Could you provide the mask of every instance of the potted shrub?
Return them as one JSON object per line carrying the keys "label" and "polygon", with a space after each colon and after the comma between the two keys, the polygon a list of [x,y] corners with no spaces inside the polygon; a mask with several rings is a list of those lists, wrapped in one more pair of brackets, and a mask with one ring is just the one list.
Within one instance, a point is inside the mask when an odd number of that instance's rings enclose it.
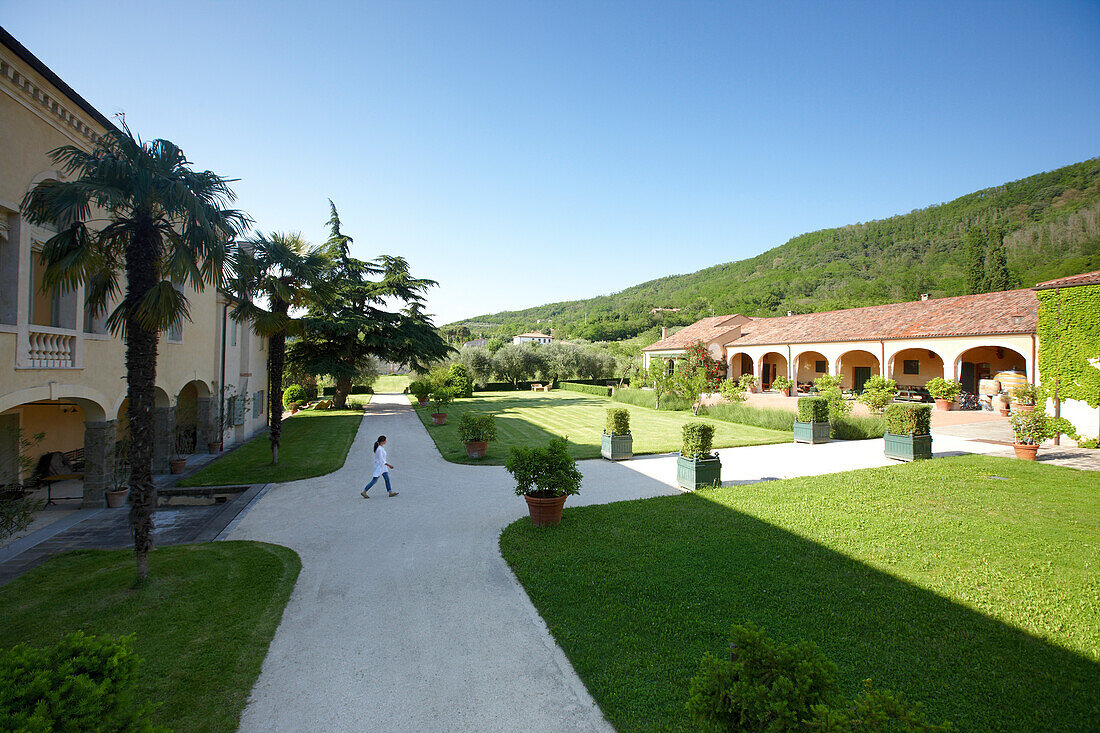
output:
{"label": "potted shrub", "polygon": [[992,398],[992,402],[999,413],[1001,417],[1009,417],[1011,413],[1011,407],[1012,399],[1008,393],[1003,393]]}
{"label": "potted shrub", "polygon": [[516,481],[515,494],[525,496],[532,522],[536,526],[552,526],[560,523],[564,504],[568,496],[580,493],[582,476],[574,459],[569,455],[566,440],[562,438],[554,438],[546,447],[513,447],[506,463],[506,469]]}
{"label": "potted shrub", "polygon": [[721,464],[719,456],[711,452],[715,428],[712,424],[696,422],[684,424],[682,431],[682,446],[677,461],[677,480],[680,487],[692,490],[702,487],[721,485]]}
{"label": "potted shrub", "polygon": [[790,396],[790,391],[793,385],[792,380],[784,375],[780,375],[774,379],[771,385],[772,389],[785,396]]}
{"label": "potted shrub", "polygon": [[932,437],[930,433],[931,406],[916,404],[891,404],[885,408],[885,416],[887,431],[884,436],[885,456],[892,459],[910,461],[932,458]]}
{"label": "potted shrub", "polygon": [[869,378],[864,384],[862,393],[857,397],[857,401],[865,405],[875,413],[881,413],[893,400],[897,392],[897,388],[895,380],[885,378],[878,375]]}
{"label": "potted shrub", "polygon": [[606,421],[601,440],[601,452],[603,457],[610,460],[625,460],[632,458],[632,437],[629,424],[630,416],[629,411],[624,408],[608,408],[606,412]]}
{"label": "potted shrub", "polygon": [[129,445],[125,438],[116,442],[111,458],[111,469],[108,486],[105,491],[106,504],[110,508],[118,508],[124,506],[129,492],[128,480],[130,475],[129,452]]}
{"label": "potted shrub", "polygon": [[817,396],[807,396],[798,399],[797,408],[797,418],[793,423],[794,442],[816,444],[829,442],[830,434],[829,411],[829,403],[825,397]]}
{"label": "potted shrub", "polygon": [[478,459],[482,458],[486,455],[488,442],[496,439],[495,417],[489,414],[465,413],[460,417],[457,429],[459,438],[465,445],[466,453],[469,458]]}
{"label": "potted shrub", "polygon": [[433,425],[438,426],[444,425],[446,420],[447,414],[443,411],[454,399],[454,393],[450,388],[441,386],[434,389],[431,393],[431,401],[435,411],[431,415]]}
{"label": "potted shrub", "polygon": [[1029,383],[1025,383],[1016,387],[1011,390],[1011,401],[1013,408],[1016,412],[1033,412],[1040,398],[1040,391],[1037,386]]}
{"label": "potted shrub", "polygon": [[753,374],[743,374],[739,377],[738,382],[743,391],[747,393],[755,392],[756,378]]}
{"label": "potted shrub", "polygon": [[180,474],[184,471],[187,459],[187,455],[190,451],[190,443],[188,433],[184,426],[175,426],[173,433],[173,451],[170,461],[170,470],[171,474]]}
{"label": "potted shrub", "polygon": [[941,377],[936,377],[929,380],[925,386],[929,394],[935,401],[937,409],[948,411],[962,389],[960,383],[954,380],[948,380]]}
{"label": "potted shrub", "polygon": [[1017,458],[1032,461],[1036,460],[1037,451],[1042,442],[1047,439],[1053,437],[1053,428],[1051,419],[1041,406],[1029,412],[1016,412],[1011,416],[1010,421],[1014,437],[1014,450]]}
{"label": "potted shrub", "polygon": [[408,392],[417,398],[419,405],[423,406],[428,403],[428,398],[432,391],[431,385],[426,380],[415,380],[408,385]]}

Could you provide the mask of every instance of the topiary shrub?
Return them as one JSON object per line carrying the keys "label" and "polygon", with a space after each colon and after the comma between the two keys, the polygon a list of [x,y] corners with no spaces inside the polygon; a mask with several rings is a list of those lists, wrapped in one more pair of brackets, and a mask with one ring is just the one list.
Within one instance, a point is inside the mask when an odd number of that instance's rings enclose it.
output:
{"label": "topiary shrub", "polygon": [[856,399],[875,412],[881,413],[884,408],[891,403],[897,392],[897,388],[895,380],[876,375],[869,378],[864,384],[862,394]]}
{"label": "topiary shrub", "polygon": [[942,399],[950,402],[955,400],[961,390],[961,384],[957,381],[945,379],[941,377],[936,377],[931,379],[926,383],[925,387],[929,394],[934,399]]}
{"label": "topiary shrub", "polygon": [[408,386],[408,392],[418,398],[418,400],[427,398],[432,391],[432,385],[426,380],[413,380]]}
{"label": "topiary shrub", "polygon": [[798,399],[797,408],[797,416],[798,422],[808,423],[811,422],[829,422],[829,404],[826,398],[819,396],[807,396]]}
{"label": "topiary shrub", "polygon": [[115,639],[105,636],[91,636],[78,631],[66,636],[56,645],[42,648],[19,645],[0,654],[0,729],[15,731],[114,731],[147,732],[160,730],[150,722],[154,707],[148,703],[139,703],[135,695],[139,659],[132,650],[130,637]]}
{"label": "topiary shrub", "polygon": [[283,404],[288,406],[295,403],[304,403],[306,400],[306,393],[303,387],[296,385],[291,385],[284,390],[283,397]]}
{"label": "topiary shrub", "polygon": [[712,449],[715,426],[707,423],[692,422],[685,424],[682,428],[682,439],[681,456],[687,459],[697,459],[708,458],[712,456]]}
{"label": "topiary shrub", "polygon": [[836,666],[811,643],[805,641],[789,644],[774,641],[761,629],[750,623],[734,626],[729,660],[707,655],[690,683],[687,710],[692,721],[704,730],[779,733],[786,731],[826,731],[830,733],[886,733],[890,731],[945,731],[950,727],[928,723],[920,706],[891,691],[874,689],[868,679],[864,690],[854,700],[848,701],[838,687]]}
{"label": "topiary shrub", "polygon": [[907,404],[892,404],[885,408],[886,429],[889,434],[902,436],[911,435],[930,435],[930,424],[932,409],[930,405]]}
{"label": "topiary shrub", "polygon": [[460,416],[457,428],[459,440],[464,443],[477,442],[488,442],[496,439],[495,417],[491,414],[465,413]]}
{"label": "topiary shrub", "polygon": [[609,435],[630,435],[630,414],[628,410],[624,408],[609,408],[606,410],[605,433]]}

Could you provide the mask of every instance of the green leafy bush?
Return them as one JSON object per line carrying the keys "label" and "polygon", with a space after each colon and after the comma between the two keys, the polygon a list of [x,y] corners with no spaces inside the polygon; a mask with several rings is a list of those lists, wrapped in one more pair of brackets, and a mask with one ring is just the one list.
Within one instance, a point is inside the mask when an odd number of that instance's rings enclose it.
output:
{"label": "green leafy bush", "polygon": [[742,402],[746,399],[745,394],[745,389],[738,380],[727,379],[722,382],[719,387],[720,395],[730,404]]}
{"label": "green leafy bush", "polygon": [[890,434],[902,436],[915,435],[930,435],[931,405],[907,404],[892,404],[885,408],[885,417],[887,430]]}
{"label": "green leafy bush", "polygon": [[444,379],[444,385],[451,389],[456,397],[465,398],[473,397],[473,382],[469,368],[465,364],[456,362],[451,364]]}
{"label": "green leafy bush", "polygon": [[738,379],[738,383],[742,390],[743,391],[750,391],[756,384],[756,378],[753,374],[741,374]]}
{"label": "green leafy bush", "polygon": [[841,384],[842,378],[837,375],[825,374],[816,378],[813,383],[818,392],[824,392],[830,389],[839,389]]}
{"label": "green leafy bush", "polygon": [[363,385],[353,385],[350,389],[350,394],[374,394],[373,388],[371,386]]}
{"label": "green leafy bush", "polygon": [[773,640],[761,629],[750,623],[734,626],[729,659],[706,655],[690,684],[687,710],[692,721],[701,728],[711,731],[745,731],[767,733],[783,733],[789,731],[817,731],[825,733],[886,733],[896,731],[944,731],[950,728],[927,722],[920,704],[908,702],[901,694],[874,689],[869,679],[860,695],[850,701],[845,698],[837,682],[838,668],[814,645],[805,641],[787,644]]}
{"label": "green leafy bush", "polygon": [[475,442],[485,442],[495,440],[497,436],[496,433],[495,416],[491,414],[483,414],[467,412],[460,417],[457,427],[459,440],[464,443]]}
{"label": "green leafy bush", "polygon": [[630,414],[628,410],[624,408],[609,408],[606,410],[605,433],[609,435],[630,435]]}
{"label": "green leafy bush", "polygon": [[1043,409],[1038,407],[1034,410],[1027,412],[1016,412],[1011,415],[1010,422],[1016,444],[1038,445],[1046,440],[1055,437],[1057,427]]}
{"label": "green leafy bush", "polygon": [[426,380],[413,380],[408,387],[408,392],[419,399],[425,399],[432,391],[432,385]]}
{"label": "green leafy bush", "polygon": [[1033,406],[1041,399],[1041,392],[1039,388],[1034,385],[1026,383],[1017,386],[1011,390],[1011,399],[1016,405]]}
{"label": "green leafy bush", "polygon": [[564,390],[585,393],[605,397],[611,397],[613,391],[611,387],[576,383],[572,382],[560,382],[558,385],[559,388]]}
{"label": "green leafy bush", "polygon": [[856,399],[873,411],[880,412],[892,401],[897,392],[896,381],[875,374],[864,383],[862,394]]}
{"label": "green leafy bush", "polygon": [[713,439],[716,426],[706,423],[692,422],[682,426],[682,441],[681,456],[687,459],[709,458],[712,454]]}
{"label": "green leafy bush", "polygon": [[839,387],[832,387],[822,391],[819,396],[824,398],[828,406],[829,422],[836,423],[850,415],[853,407],[853,403],[844,397],[844,395]]}
{"label": "green leafy bush", "polygon": [[453,390],[445,386],[434,386],[430,394],[430,399],[434,408],[436,413],[442,413],[445,408],[454,401],[455,395]]}
{"label": "green leafy bush", "polygon": [[763,408],[742,404],[727,404],[722,403],[702,408],[700,413],[713,419],[771,429],[792,432],[792,413],[788,410],[772,408]]}
{"label": "green leafy bush", "polygon": [[797,408],[797,418],[799,422],[807,423],[810,422],[827,422],[829,419],[829,407],[828,402],[824,397],[818,396],[806,396],[798,399]]}
{"label": "green leafy bush", "polygon": [[961,384],[954,380],[948,380],[941,377],[934,377],[928,381],[925,387],[929,394],[934,399],[941,399],[950,401],[954,401],[961,390]]}
{"label": "green leafy bush", "polygon": [[298,385],[291,385],[284,390],[283,397],[283,403],[286,407],[292,404],[300,404],[306,402],[306,393],[304,388]]}
{"label": "green leafy bush", "polygon": [[533,497],[548,498],[576,494],[580,492],[582,476],[576,465],[575,460],[569,455],[566,440],[562,438],[554,438],[544,447],[513,447],[507,460],[505,466],[516,482],[515,493],[519,495],[529,495]]}
{"label": "green leafy bush", "polygon": [[152,704],[137,702],[135,691],[140,660],[133,652],[130,637],[114,638],[88,635],[78,631],[65,636],[57,645],[41,648],[19,645],[0,654],[0,729],[14,731],[112,731],[149,732],[158,730],[150,721],[153,710]]}
{"label": "green leafy bush", "polygon": [[793,381],[784,375],[780,375],[773,380],[771,385],[772,389],[782,392],[789,390],[793,385]]}

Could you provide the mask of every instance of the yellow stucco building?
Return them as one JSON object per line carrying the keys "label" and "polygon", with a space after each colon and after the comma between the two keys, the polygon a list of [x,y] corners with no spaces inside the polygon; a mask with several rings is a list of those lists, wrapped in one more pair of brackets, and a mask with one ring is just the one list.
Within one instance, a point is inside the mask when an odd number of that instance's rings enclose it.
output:
{"label": "yellow stucco building", "polygon": [[[13,464],[15,428],[27,435],[44,433],[43,441],[30,450],[32,459],[46,452],[84,450],[84,505],[101,506],[104,488],[111,483],[114,447],[126,428],[126,391],[123,342],[104,329],[105,316],[91,318],[85,307],[83,288],[67,292],[42,290],[42,268],[35,254],[53,233],[22,218],[19,205],[27,192],[41,180],[65,178],[52,164],[47,152],[65,144],[90,150],[111,123],[0,27],[0,437],[0,463]],[[267,378],[265,341],[226,317],[227,297],[210,287],[200,293],[185,289],[191,308],[191,319],[161,335],[158,355],[155,471],[166,472],[171,453],[206,451],[208,444],[220,440],[227,446],[250,437],[266,425]],[[224,415],[222,435],[218,436],[219,417]]]}

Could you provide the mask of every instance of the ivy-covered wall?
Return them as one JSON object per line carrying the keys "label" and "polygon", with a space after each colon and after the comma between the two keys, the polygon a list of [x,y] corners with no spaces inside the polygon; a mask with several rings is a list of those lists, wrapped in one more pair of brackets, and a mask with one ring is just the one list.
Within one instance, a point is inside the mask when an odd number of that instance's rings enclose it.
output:
{"label": "ivy-covered wall", "polygon": [[1039,307],[1038,335],[1039,339],[1039,370],[1043,387],[1052,395],[1056,385],[1059,398],[1080,400],[1095,408],[1100,405],[1100,369],[1090,364],[1089,359],[1100,359],[1100,285],[1086,285],[1074,287],[1038,291]]}

